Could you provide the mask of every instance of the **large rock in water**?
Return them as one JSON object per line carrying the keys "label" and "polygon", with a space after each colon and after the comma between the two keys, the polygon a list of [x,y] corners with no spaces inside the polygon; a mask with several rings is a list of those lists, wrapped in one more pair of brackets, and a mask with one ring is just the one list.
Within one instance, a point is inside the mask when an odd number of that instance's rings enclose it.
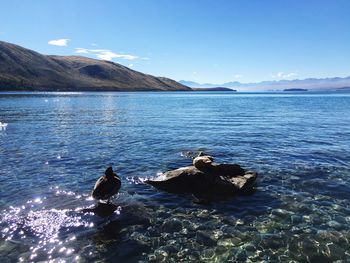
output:
{"label": "large rock in water", "polygon": [[178,194],[191,193],[198,199],[208,201],[223,200],[238,194],[248,194],[253,192],[256,183],[257,173],[252,171],[246,171],[236,164],[219,164],[214,162],[212,156],[198,156],[193,161],[193,166],[184,167],[166,172],[160,176],[154,179],[145,182],[159,189],[172,193]]}

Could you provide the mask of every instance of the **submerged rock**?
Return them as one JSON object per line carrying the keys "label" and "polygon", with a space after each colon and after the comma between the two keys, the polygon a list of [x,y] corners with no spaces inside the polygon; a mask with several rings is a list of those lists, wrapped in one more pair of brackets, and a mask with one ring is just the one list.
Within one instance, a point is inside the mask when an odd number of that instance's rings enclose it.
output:
{"label": "submerged rock", "polygon": [[223,200],[238,194],[248,194],[253,192],[256,183],[257,173],[252,171],[246,171],[236,164],[216,164],[211,156],[198,156],[193,161],[193,166],[189,166],[169,171],[154,179],[145,182],[157,188],[168,192],[177,194],[192,193],[200,201],[206,201]]}
{"label": "submerged rock", "polygon": [[112,215],[118,208],[118,206],[114,204],[110,203],[100,203],[100,201],[97,205],[92,208],[87,208],[82,210],[83,213],[93,213],[101,217],[106,217]]}

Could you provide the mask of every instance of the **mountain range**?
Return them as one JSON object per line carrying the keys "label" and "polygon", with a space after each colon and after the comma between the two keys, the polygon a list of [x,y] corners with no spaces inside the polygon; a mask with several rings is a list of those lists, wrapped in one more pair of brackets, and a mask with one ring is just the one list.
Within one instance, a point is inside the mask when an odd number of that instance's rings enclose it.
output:
{"label": "mountain range", "polygon": [[0,41],[0,91],[18,91],[22,90],[47,91],[183,91],[200,90],[200,88],[205,88],[205,90],[223,90],[226,88],[242,91],[275,91],[295,89],[302,89],[319,91],[342,90],[350,90],[350,76],[343,78],[338,77],[330,78],[311,78],[300,80],[298,79],[292,80],[265,81],[256,83],[241,83],[237,81],[215,84],[208,83],[202,84],[195,82],[182,80],[178,82],[169,78],[161,77],[157,77],[139,72],[114,62],[103,60],[99,60],[81,56],[67,56],[45,55],[36,52],[11,43]]}
{"label": "mountain range", "polygon": [[209,83],[201,84],[196,82],[181,80],[178,82],[184,85],[194,88],[205,88],[224,87],[234,89],[240,91],[279,91],[289,89],[304,89],[318,91],[345,90],[350,89],[350,76],[343,78],[338,77],[330,78],[310,78],[301,80],[297,79],[293,80],[266,81],[255,83],[241,83],[237,81],[233,82],[229,82],[218,84],[213,84]]}
{"label": "mountain range", "polygon": [[100,60],[79,56],[66,56],[44,55],[11,43],[0,41],[0,91],[17,91],[24,90],[47,91],[190,91],[190,88],[171,79],[162,77],[157,77],[139,72],[114,62]]}

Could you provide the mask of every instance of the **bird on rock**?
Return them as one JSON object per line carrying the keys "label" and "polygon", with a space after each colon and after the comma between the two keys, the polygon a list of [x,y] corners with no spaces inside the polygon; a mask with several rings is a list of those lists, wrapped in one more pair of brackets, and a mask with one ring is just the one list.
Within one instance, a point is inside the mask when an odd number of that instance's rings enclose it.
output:
{"label": "bird on rock", "polygon": [[105,172],[105,175],[101,176],[96,182],[94,188],[92,192],[92,196],[94,199],[101,200],[107,200],[107,203],[109,203],[110,199],[113,195],[117,194],[121,186],[121,181],[119,176],[113,171],[112,167],[108,167]]}

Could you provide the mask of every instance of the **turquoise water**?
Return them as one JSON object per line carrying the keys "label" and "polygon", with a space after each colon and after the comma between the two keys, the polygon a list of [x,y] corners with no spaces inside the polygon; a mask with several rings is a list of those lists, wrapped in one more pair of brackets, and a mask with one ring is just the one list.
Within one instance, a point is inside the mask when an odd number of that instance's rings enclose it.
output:
{"label": "turquoise water", "polygon": [[[0,131],[0,262],[34,261],[79,262],[101,261],[105,262],[190,262],[246,262],[257,261],[280,262],[315,262],[350,261],[350,93],[264,93],[191,92],[166,93],[0,93],[0,121],[9,125]],[[227,201],[204,206],[193,203],[190,195],[178,196],[161,192],[143,183],[144,179],[154,177],[158,173],[190,164],[189,153],[201,150],[213,156],[217,162],[237,163],[248,169],[256,170],[259,174],[257,191],[254,195],[237,197]],[[111,164],[122,178],[122,190],[112,201],[120,207],[111,217],[103,218],[80,211],[95,204],[89,196],[95,181]]]}

